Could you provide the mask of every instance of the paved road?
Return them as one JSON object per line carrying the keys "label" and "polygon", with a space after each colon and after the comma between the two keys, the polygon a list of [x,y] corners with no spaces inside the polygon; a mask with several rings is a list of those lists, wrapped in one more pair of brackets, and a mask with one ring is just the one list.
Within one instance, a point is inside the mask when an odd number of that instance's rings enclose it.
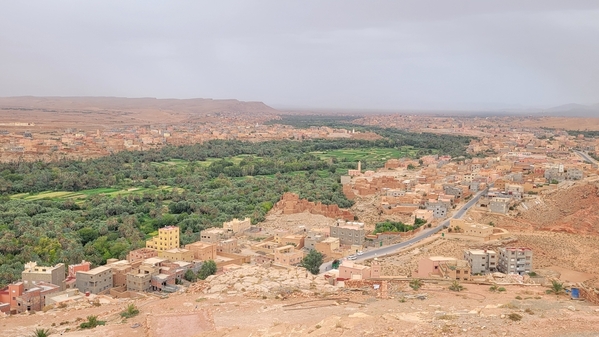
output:
{"label": "paved road", "polygon": [[[359,261],[379,256],[384,256],[393,252],[399,249],[404,248],[431,236],[432,235],[437,233],[444,228],[449,226],[450,219],[459,219],[465,214],[470,207],[474,205],[487,190],[486,189],[478,193],[465,204],[450,218],[445,220],[435,227],[424,231],[424,232],[406,241],[396,244],[366,251],[355,261]],[[319,271],[322,273],[331,269],[332,262],[322,264]]]}
{"label": "paved road", "polygon": [[581,151],[573,151],[576,153],[585,160],[592,164],[599,165],[599,164],[596,160],[591,157],[586,153]]}

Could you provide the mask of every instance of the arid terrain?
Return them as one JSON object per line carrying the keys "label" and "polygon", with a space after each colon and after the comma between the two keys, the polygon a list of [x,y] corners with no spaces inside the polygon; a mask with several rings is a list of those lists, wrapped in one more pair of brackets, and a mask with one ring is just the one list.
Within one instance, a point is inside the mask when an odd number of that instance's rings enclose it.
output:
{"label": "arid terrain", "polygon": [[216,121],[222,116],[232,116],[241,115],[258,117],[262,115],[268,119],[278,111],[260,102],[243,102],[236,100],[188,99],[123,98],[111,97],[9,97],[0,99],[0,128],[10,128],[10,130],[37,131],[41,130],[45,131],[60,130],[67,128],[76,128],[80,130],[86,130],[107,129],[116,127],[148,125],[153,124],[171,124],[198,123]]}
{"label": "arid terrain", "polygon": [[[546,295],[543,287],[506,286],[506,293],[491,293],[488,286],[469,284],[463,292],[450,292],[445,284],[427,284],[417,291],[410,290],[406,282],[396,282],[393,286],[388,299],[377,298],[375,292],[368,288],[349,290],[340,289],[335,295],[309,297],[295,296],[286,299],[274,298],[275,294],[257,298],[232,289],[227,289],[217,293],[194,293],[172,294],[163,300],[152,296],[134,301],[141,313],[132,319],[122,319],[118,314],[128,302],[101,298],[98,306],[83,302],[66,307],[28,315],[21,315],[0,318],[0,336],[28,336],[37,327],[50,328],[56,335],[73,336],[159,336],[163,337],[186,336],[395,336],[506,336],[523,335],[546,336],[595,336],[599,328],[599,307],[583,302],[571,301],[565,296]],[[96,315],[107,324],[90,330],[77,330],[77,325],[90,315]],[[420,294],[422,299],[415,299]]]}

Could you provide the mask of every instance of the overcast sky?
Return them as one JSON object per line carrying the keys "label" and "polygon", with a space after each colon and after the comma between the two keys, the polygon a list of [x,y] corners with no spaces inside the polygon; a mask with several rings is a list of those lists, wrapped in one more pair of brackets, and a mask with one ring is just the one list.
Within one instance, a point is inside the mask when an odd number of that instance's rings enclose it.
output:
{"label": "overcast sky", "polygon": [[0,1],[0,96],[110,96],[176,98],[230,98],[258,101],[277,107],[402,109],[452,109],[506,107],[547,107],[573,102],[585,104],[599,103],[599,1],[553,0],[491,0],[339,1],[244,0],[236,1]]}

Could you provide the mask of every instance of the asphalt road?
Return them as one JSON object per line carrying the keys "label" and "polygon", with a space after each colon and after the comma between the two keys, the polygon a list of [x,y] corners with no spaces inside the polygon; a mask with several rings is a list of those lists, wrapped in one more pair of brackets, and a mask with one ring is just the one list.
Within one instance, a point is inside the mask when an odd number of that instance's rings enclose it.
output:
{"label": "asphalt road", "polygon": [[[366,251],[354,261],[361,261],[363,260],[387,255],[399,249],[407,247],[441,231],[443,228],[448,227],[451,219],[459,219],[466,213],[469,208],[475,204],[486,191],[486,189],[478,193],[465,204],[451,217],[445,220],[435,227],[430,229],[427,229],[420,234],[406,241],[400,243],[370,250]],[[331,269],[332,262],[328,262],[321,265],[320,270],[321,273]]]}
{"label": "asphalt road", "polygon": [[594,159],[587,154],[581,151],[573,151],[576,153],[580,156],[585,160],[592,164],[598,165],[599,163]]}

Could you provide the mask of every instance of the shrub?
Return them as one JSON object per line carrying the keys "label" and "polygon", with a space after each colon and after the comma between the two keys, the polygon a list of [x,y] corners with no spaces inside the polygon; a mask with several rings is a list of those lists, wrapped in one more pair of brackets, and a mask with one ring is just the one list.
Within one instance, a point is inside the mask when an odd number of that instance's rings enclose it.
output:
{"label": "shrub", "polygon": [[505,292],[506,290],[507,289],[503,287],[499,287],[497,290],[500,292]]}
{"label": "shrub", "polygon": [[523,317],[519,314],[515,313],[511,313],[507,316],[508,318],[509,319],[513,321],[520,321],[522,318]]}
{"label": "shrub", "polygon": [[120,316],[124,318],[131,318],[139,314],[139,311],[134,304],[129,304],[124,311],[120,313]]}
{"label": "shrub", "polygon": [[91,315],[87,317],[87,322],[85,322],[81,323],[79,327],[82,329],[91,329],[96,327],[100,325],[105,325],[105,323],[107,322],[98,320],[98,317],[93,315]]}
{"label": "shrub", "polygon": [[559,282],[556,280],[551,280],[552,283],[549,290],[547,290],[547,293],[552,293],[558,295],[564,291],[564,288],[563,283]]}

